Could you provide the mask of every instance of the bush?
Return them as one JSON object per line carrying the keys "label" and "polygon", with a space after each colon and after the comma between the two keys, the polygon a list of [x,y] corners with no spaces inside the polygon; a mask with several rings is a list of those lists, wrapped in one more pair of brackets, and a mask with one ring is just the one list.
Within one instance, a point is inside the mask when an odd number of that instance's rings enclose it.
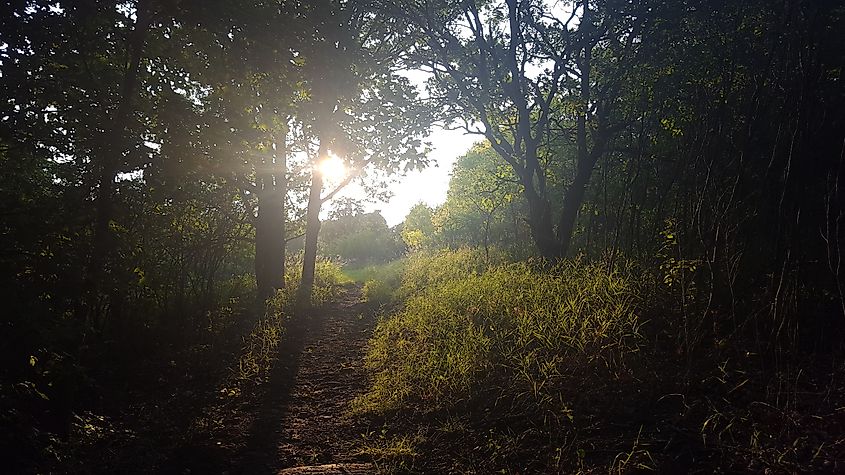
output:
{"label": "bush", "polygon": [[409,257],[405,266],[398,293],[401,300],[420,294],[428,289],[443,283],[462,279],[482,272],[491,265],[504,263],[504,255],[492,252],[489,263],[482,250],[464,248],[457,250],[441,250],[430,254],[416,253]]}
{"label": "bush", "polygon": [[[312,304],[316,306],[322,305],[337,297],[342,286],[352,281],[343,273],[340,265],[328,259],[318,259],[316,263],[314,286],[312,292]],[[295,303],[302,275],[302,255],[294,258],[289,258],[286,263],[284,298],[285,305],[291,305]],[[285,309],[291,310],[290,306]]]}
{"label": "bush", "polygon": [[362,294],[365,301],[372,304],[381,306],[390,304],[393,300],[395,289],[388,283],[381,280],[373,279],[366,281],[363,287]]}
{"label": "bush", "polygon": [[608,273],[605,268],[576,262],[564,264],[548,270],[539,270],[527,263],[495,266],[484,272],[475,254],[466,250],[453,253],[442,253],[428,259],[418,256],[410,260],[401,288],[412,294],[403,311],[380,322],[370,343],[366,364],[375,375],[371,390],[356,402],[357,410],[381,412],[417,402],[432,410],[456,404],[460,401],[482,400],[487,393],[498,400],[509,400],[517,412],[534,413],[544,422],[570,416],[570,403],[598,381],[597,371],[604,379],[620,373],[624,355],[637,348],[639,320],[633,310],[638,296],[632,280],[618,273]]}

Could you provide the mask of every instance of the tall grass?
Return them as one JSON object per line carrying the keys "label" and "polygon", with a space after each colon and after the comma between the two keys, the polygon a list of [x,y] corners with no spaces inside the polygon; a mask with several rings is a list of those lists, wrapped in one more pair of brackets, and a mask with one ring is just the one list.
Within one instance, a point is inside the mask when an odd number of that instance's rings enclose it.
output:
{"label": "tall grass", "polygon": [[[238,381],[252,381],[260,383],[272,367],[285,329],[285,324],[295,305],[298,287],[301,279],[301,260],[290,259],[286,266],[286,287],[277,291],[275,295],[266,301],[263,313],[244,340],[244,345],[234,372]],[[343,284],[350,281],[343,273],[339,265],[329,260],[318,260],[315,271],[315,281],[312,296],[312,304],[318,306],[329,302],[338,295]]]}
{"label": "tall grass", "polygon": [[[320,306],[331,301],[339,295],[343,285],[352,281],[343,271],[339,264],[332,260],[324,258],[319,258],[316,263],[314,285],[312,291],[311,305]],[[297,257],[289,258],[286,264],[286,270],[285,275],[286,287],[280,291],[285,293],[286,311],[292,310],[291,306],[295,303],[302,275],[302,255]]]}
{"label": "tall grass", "polygon": [[397,294],[397,297],[403,300],[407,299],[439,284],[462,279],[468,276],[479,274],[489,267],[505,262],[505,255],[491,250],[491,255],[488,260],[482,250],[464,248],[456,250],[441,250],[430,253],[415,253],[408,258]]}
{"label": "tall grass", "polygon": [[631,279],[602,267],[574,262],[543,271],[527,263],[491,266],[485,270],[486,263],[473,251],[442,252],[431,257],[417,256],[409,260],[399,293],[410,296],[403,310],[379,323],[370,344],[366,362],[375,377],[370,391],[356,402],[357,410],[381,412],[415,403],[432,410],[468,401],[494,399],[509,402],[511,408],[519,413],[531,413],[545,421],[571,417],[570,403],[591,381],[590,375],[598,371],[608,375],[623,365],[624,355],[637,348],[639,321],[634,310],[638,295]]}
{"label": "tall grass", "polygon": [[373,265],[360,268],[345,268],[343,271],[347,277],[356,282],[363,284],[362,295],[365,301],[373,305],[384,306],[391,304],[395,302],[395,291],[399,287],[406,263],[408,259],[401,258],[385,264]]}
{"label": "tall grass", "polygon": [[350,279],[355,282],[364,283],[371,280],[379,280],[387,282],[397,282],[397,285],[402,276],[407,259],[401,258],[383,264],[371,265],[357,268],[347,267],[343,268],[343,273]]}

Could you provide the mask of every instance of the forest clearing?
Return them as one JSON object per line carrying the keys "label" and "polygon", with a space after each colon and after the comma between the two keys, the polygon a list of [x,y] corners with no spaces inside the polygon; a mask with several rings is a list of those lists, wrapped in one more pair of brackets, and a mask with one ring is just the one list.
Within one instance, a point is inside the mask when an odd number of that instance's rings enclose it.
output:
{"label": "forest clearing", "polygon": [[845,463],[845,7],[842,1],[616,0],[25,0],[0,3],[0,334],[0,472],[229,474],[504,473],[844,473]]}

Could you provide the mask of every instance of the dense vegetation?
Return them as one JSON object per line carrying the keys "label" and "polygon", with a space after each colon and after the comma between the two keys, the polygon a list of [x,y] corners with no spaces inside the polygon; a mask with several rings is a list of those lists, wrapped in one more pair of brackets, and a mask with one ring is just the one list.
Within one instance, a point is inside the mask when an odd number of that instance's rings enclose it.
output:
{"label": "dense vegetation", "polygon": [[[339,286],[354,279],[381,318],[368,347],[369,391],[354,402],[351,412],[384,424],[382,439],[365,451],[385,469],[425,471],[560,471],[841,471],[845,462],[845,393],[842,332],[845,328],[845,108],[845,6],[836,1],[616,0],[505,0],[501,2],[421,0],[221,1],[27,1],[0,5],[0,295],[5,309],[0,334],[0,441],[16,455],[7,462],[13,471],[85,470],[87,443],[119,436],[103,415],[129,420],[127,399],[157,407],[149,419],[169,417],[160,407],[175,394],[239,394],[266,380],[288,323],[337,298]],[[388,182],[428,164],[426,135],[433,124],[463,129],[479,142],[455,162],[444,203],[434,207],[420,203],[394,228],[362,202],[383,196]],[[320,168],[330,158],[345,164],[345,175],[332,178]],[[367,196],[341,198],[350,183],[357,183]]]}

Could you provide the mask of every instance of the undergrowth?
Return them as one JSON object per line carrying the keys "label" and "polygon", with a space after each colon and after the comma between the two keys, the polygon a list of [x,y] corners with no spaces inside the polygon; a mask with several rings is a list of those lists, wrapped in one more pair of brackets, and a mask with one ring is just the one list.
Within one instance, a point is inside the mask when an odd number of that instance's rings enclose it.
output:
{"label": "undergrowth", "polygon": [[385,264],[367,266],[360,268],[354,268],[344,269],[344,274],[353,281],[363,284],[362,295],[365,301],[372,305],[379,306],[385,306],[394,303],[396,299],[395,293],[400,284],[407,260],[403,258],[395,260]]}
{"label": "undergrowth", "polygon": [[493,398],[520,413],[530,413],[544,423],[571,417],[570,400],[589,389],[590,375],[599,372],[606,375],[619,374],[624,364],[624,356],[637,348],[639,324],[634,308],[637,297],[635,286],[626,276],[595,266],[569,262],[544,271],[528,263],[488,266],[476,251],[442,252],[430,258],[418,256],[409,260],[399,293],[410,296],[403,310],[379,323],[370,344],[366,362],[375,377],[370,391],[356,402],[356,410],[378,412],[401,408],[410,403],[421,403],[432,410],[452,406],[462,401]]}
{"label": "undergrowth", "polygon": [[[293,310],[301,277],[301,260],[290,260],[286,266],[286,287],[276,291],[275,295],[267,300],[262,315],[256,322],[249,334],[244,337],[244,345],[234,372],[239,382],[250,381],[260,383],[266,377],[275,359],[285,328],[285,323]],[[329,260],[318,260],[315,271],[315,279],[312,296],[312,305],[319,306],[327,303],[338,296],[343,285],[349,282],[349,278],[343,273],[339,265]],[[233,387],[224,391],[236,391]]]}

